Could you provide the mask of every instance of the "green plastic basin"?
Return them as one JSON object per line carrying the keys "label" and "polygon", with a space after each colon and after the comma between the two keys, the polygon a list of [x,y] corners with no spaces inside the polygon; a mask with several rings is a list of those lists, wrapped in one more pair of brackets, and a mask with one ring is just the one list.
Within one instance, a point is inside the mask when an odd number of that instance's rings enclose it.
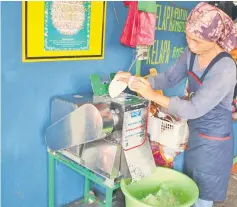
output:
{"label": "green plastic basin", "polygon": [[140,200],[150,194],[155,193],[159,190],[159,186],[163,183],[170,189],[171,189],[175,196],[179,201],[180,205],[175,207],[189,207],[193,205],[197,200],[199,195],[199,191],[197,186],[194,181],[187,176],[177,171],[167,168],[161,167],[157,167],[156,171],[152,175],[141,180],[137,182],[131,183],[131,179],[123,179],[121,182],[121,189],[125,196],[126,207],[155,207],[152,205],[148,205]]}

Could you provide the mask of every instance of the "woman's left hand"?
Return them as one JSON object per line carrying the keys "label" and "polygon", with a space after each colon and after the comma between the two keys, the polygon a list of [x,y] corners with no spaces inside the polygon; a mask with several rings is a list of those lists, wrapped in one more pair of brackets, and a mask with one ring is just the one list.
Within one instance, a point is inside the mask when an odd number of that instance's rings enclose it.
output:
{"label": "woman's left hand", "polygon": [[154,99],[155,92],[152,88],[150,82],[145,79],[141,77],[135,77],[131,82],[129,85],[129,88],[133,91],[137,92],[138,93],[146,99],[148,100],[152,100],[153,97]]}

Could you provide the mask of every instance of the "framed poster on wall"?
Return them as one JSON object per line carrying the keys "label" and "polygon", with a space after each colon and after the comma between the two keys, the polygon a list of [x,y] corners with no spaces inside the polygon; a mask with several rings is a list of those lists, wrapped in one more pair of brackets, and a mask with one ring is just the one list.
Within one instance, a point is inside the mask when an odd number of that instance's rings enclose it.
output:
{"label": "framed poster on wall", "polygon": [[31,2],[27,1],[22,3],[22,58],[23,62],[61,61],[66,60],[96,60],[104,58],[104,50],[106,18],[106,2],[102,1],[98,2],[92,1],[51,1]]}

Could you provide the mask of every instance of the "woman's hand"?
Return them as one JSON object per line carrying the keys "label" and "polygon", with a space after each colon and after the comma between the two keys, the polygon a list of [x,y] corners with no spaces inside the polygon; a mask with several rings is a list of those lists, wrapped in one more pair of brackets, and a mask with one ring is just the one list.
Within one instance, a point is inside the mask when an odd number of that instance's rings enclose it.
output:
{"label": "woman's hand", "polygon": [[131,74],[129,72],[125,72],[121,71],[117,73],[114,78],[120,81],[124,82],[128,84],[129,81],[131,77]]}
{"label": "woman's hand", "polygon": [[233,120],[237,120],[237,112],[233,112],[235,113],[232,113],[232,118]]}
{"label": "woman's hand", "polygon": [[146,99],[148,100],[152,100],[154,97],[156,93],[152,88],[150,83],[146,79],[139,77],[134,77],[134,78],[129,85],[129,88],[133,91],[137,92],[138,93]]}

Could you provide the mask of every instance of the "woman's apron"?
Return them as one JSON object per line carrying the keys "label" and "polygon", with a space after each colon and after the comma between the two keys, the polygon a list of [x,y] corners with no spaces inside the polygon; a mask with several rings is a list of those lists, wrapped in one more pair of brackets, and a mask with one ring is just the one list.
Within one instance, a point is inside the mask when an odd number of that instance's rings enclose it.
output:
{"label": "woman's apron", "polygon": [[[225,200],[233,158],[233,137],[232,112],[222,107],[221,104],[219,104],[209,112],[200,118],[188,121],[190,133],[188,144],[188,148],[185,153],[184,165],[186,174],[192,178],[198,186],[200,191],[199,198],[204,200],[215,201],[221,201]],[[201,78],[197,77],[193,72],[193,67],[195,56],[193,53],[191,56],[188,74],[188,88],[190,95],[194,95],[196,91],[200,88],[205,77],[211,69],[214,64],[224,57],[232,57],[227,53],[222,52],[215,57],[206,69]],[[203,97],[208,99],[210,97]]]}

